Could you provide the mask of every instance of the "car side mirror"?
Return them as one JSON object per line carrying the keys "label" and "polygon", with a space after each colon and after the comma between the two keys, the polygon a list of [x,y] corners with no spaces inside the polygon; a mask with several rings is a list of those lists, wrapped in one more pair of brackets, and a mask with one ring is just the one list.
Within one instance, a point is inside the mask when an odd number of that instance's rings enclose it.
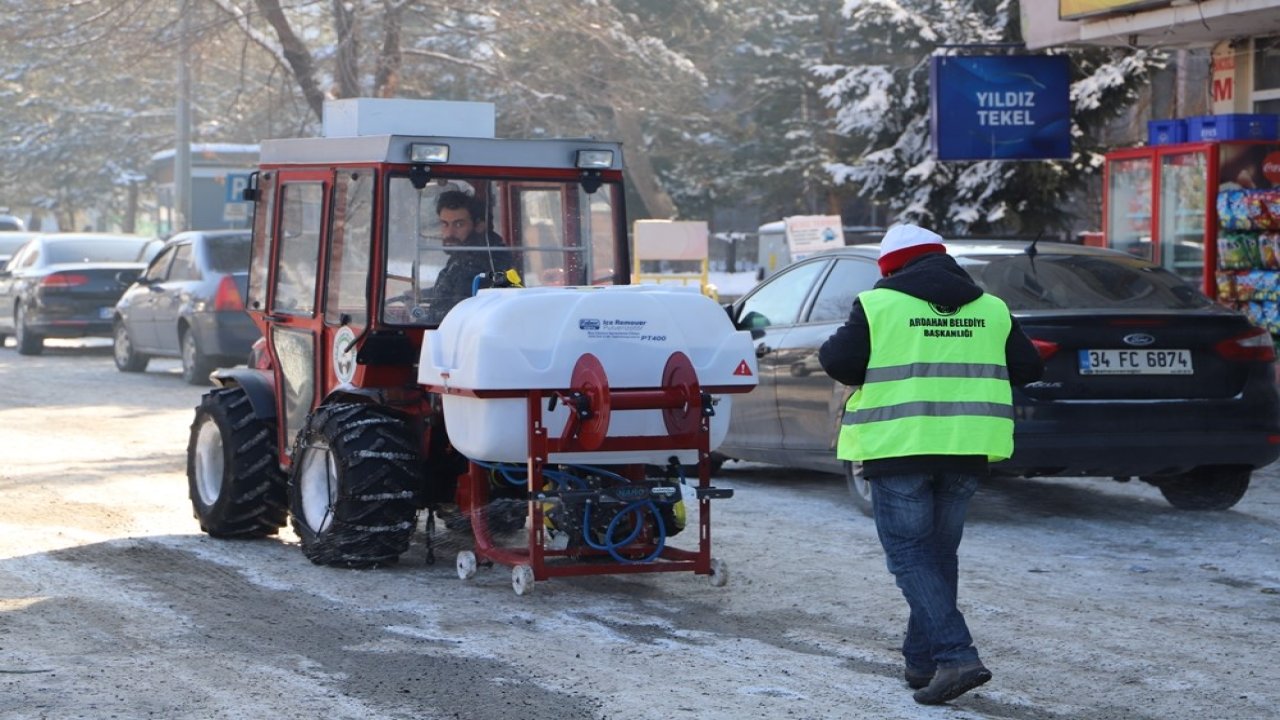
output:
{"label": "car side mirror", "polygon": [[136,282],[143,282],[141,275],[138,271],[128,270],[123,270],[116,273],[115,277],[116,281],[123,285],[130,285]]}

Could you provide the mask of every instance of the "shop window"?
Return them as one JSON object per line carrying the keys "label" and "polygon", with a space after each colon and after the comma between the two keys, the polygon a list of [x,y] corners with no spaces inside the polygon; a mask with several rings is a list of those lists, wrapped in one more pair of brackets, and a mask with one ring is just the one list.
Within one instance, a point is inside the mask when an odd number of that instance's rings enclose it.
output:
{"label": "shop window", "polygon": [[1253,73],[1254,79],[1253,96],[1253,112],[1258,113],[1280,114],[1280,36],[1267,37],[1254,40],[1254,50]]}

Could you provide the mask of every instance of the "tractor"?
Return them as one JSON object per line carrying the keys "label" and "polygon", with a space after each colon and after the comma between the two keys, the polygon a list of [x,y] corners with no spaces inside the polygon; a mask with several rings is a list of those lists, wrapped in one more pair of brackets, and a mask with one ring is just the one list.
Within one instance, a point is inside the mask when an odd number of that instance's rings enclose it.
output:
{"label": "tractor", "polygon": [[[195,413],[188,445],[188,481],[194,514],[204,532],[222,538],[260,538],[276,534],[290,518],[304,554],[316,564],[363,568],[393,563],[408,549],[422,513],[454,530],[475,531],[481,564],[496,560],[517,567],[516,592],[550,575],[543,550],[576,558],[604,555],[609,563],[657,563],[653,545],[681,530],[683,470],[705,464],[718,397],[699,387],[691,363],[664,376],[675,386],[648,390],[654,413],[680,419],[688,441],[656,466],[633,454],[624,463],[584,465],[519,456],[496,462],[460,452],[445,420],[452,393],[485,397],[485,392],[423,381],[420,365],[439,331],[455,339],[477,335],[460,310],[485,300],[569,295],[589,303],[605,296],[592,292],[629,284],[621,146],[593,139],[495,139],[491,104],[354,99],[327,103],[323,137],[263,141],[259,166],[244,193],[253,208],[253,236],[246,310],[262,334],[247,367],[217,370]],[[560,401],[574,409],[563,436],[572,444],[581,433],[599,450],[610,409],[604,369],[593,375],[566,375],[561,387],[522,391],[539,407]],[[528,535],[532,562],[490,554],[493,536],[511,532]],[[715,392],[742,392],[754,385],[754,359],[748,340],[735,382]],[[523,350],[499,344],[481,360],[499,370]],[[676,559],[700,574],[713,574],[707,548]],[[645,511],[624,504],[591,519],[577,510],[642,500]],[[730,494],[709,487],[701,467],[698,502]],[[458,575],[468,577],[477,557],[461,553]],[[550,320],[544,313],[515,322],[526,327]]]}

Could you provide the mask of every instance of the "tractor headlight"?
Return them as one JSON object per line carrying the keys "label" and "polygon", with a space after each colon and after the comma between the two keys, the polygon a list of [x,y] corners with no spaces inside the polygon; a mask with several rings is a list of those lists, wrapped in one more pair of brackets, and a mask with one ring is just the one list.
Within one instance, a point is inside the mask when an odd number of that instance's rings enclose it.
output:
{"label": "tractor headlight", "polygon": [[582,169],[608,169],[612,167],[614,154],[612,150],[602,150],[595,149],[591,150],[578,150],[576,153],[576,167]]}
{"label": "tractor headlight", "polygon": [[449,162],[449,146],[446,144],[436,144],[412,143],[410,146],[410,162],[417,163],[430,163],[435,164]]}

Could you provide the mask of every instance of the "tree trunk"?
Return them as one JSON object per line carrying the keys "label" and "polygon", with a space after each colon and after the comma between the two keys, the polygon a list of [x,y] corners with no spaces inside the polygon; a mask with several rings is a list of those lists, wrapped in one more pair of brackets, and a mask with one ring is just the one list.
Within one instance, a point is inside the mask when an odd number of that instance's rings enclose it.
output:
{"label": "tree trunk", "polygon": [[383,31],[383,44],[377,59],[374,83],[374,96],[385,98],[396,97],[399,91],[402,56],[400,45],[401,35],[401,20],[404,6],[391,0],[384,0]]}
{"label": "tree trunk", "polygon": [[351,98],[360,96],[359,73],[359,40],[356,24],[357,20],[352,11],[346,7],[344,0],[332,0],[334,22],[337,39],[335,57],[335,87],[332,93],[339,98]]}
{"label": "tree trunk", "polygon": [[264,17],[275,31],[281,43],[283,53],[308,104],[317,118],[323,119],[324,94],[316,83],[314,62],[308,50],[292,29],[280,5],[278,0],[256,0]]}
{"label": "tree trunk", "polygon": [[125,214],[124,214],[122,231],[126,233],[134,233],[136,230],[136,223],[139,206],[139,190],[137,181],[130,181],[128,188]]}
{"label": "tree trunk", "polygon": [[645,150],[642,131],[638,122],[631,111],[624,109],[614,113],[615,123],[624,147],[624,158],[626,170],[631,179],[632,187],[640,197],[645,206],[646,213],[649,217],[659,219],[675,219],[677,210],[672,199],[662,186]]}

